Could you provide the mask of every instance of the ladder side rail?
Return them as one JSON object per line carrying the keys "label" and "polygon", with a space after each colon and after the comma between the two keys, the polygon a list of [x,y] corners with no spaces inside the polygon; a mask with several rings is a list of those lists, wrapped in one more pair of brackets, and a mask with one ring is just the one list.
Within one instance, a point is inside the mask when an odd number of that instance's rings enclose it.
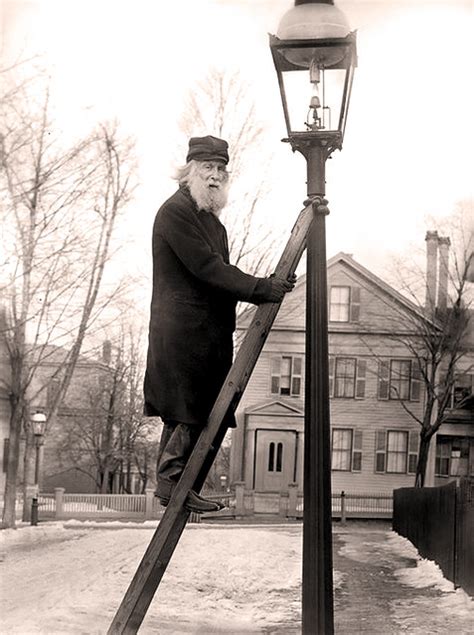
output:
{"label": "ladder side rail", "polygon": [[[226,431],[219,432],[229,407],[236,408],[244,391],[280,307],[279,303],[266,303],[259,306],[251,323],[209,416],[207,425],[203,430],[196,444],[155,533],[108,630],[108,635],[131,635],[137,632],[159,584],[176,545],[186,524],[189,514],[183,507],[189,491],[197,482],[201,486],[205,479],[202,469],[210,452],[217,453]],[[275,270],[275,274],[285,278],[293,274],[300,260],[306,246],[306,238],[313,219],[313,206],[318,200],[308,204],[300,213]],[[219,444],[215,442],[220,435]],[[211,467],[209,462],[206,471]]]}

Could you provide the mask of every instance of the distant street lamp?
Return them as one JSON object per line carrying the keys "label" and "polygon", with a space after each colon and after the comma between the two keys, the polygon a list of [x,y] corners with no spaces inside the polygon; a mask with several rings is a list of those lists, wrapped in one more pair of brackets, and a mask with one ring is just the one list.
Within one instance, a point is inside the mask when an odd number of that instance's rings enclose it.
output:
{"label": "distant street lamp", "polygon": [[226,491],[227,487],[227,475],[223,474],[221,474],[219,478],[220,482],[220,486],[222,491]]}
{"label": "distant street lamp", "polygon": [[35,439],[36,456],[35,459],[35,482],[33,488],[33,495],[31,499],[31,518],[30,516],[31,525],[37,525],[38,521],[38,500],[40,485],[40,481],[42,465],[42,461],[44,438],[44,436],[47,418],[43,412],[37,411],[31,417],[31,426]]}
{"label": "distant street lamp", "polygon": [[42,453],[44,442],[44,436],[47,418],[43,412],[35,412],[31,418],[31,423],[32,429],[35,439],[36,454],[35,469],[35,485],[39,491],[42,461]]}
{"label": "distant street lamp", "polygon": [[282,17],[276,36],[270,36],[270,47],[277,74],[288,136],[287,142],[307,160],[307,202],[312,204],[314,216],[307,240],[306,362],[305,393],[303,555],[302,630],[305,635],[331,635],[334,630],[332,563],[330,434],[326,245],[325,234],[325,217],[329,212],[325,198],[325,162],[333,151],[342,147],[354,71],[357,63],[356,34],[351,32],[344,14],[329,0],[297,0],[294,7]]}

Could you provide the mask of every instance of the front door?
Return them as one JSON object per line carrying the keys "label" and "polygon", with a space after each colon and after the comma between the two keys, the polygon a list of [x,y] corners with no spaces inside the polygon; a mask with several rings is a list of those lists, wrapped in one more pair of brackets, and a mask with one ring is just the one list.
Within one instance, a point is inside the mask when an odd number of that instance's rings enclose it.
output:
{"label": "front door", "polygon": [[295,475],[296,453],[296,431],[282,431],[258,429],[256,433],[255,489],[259,491],[285,491],[290,483],[294,481]]}

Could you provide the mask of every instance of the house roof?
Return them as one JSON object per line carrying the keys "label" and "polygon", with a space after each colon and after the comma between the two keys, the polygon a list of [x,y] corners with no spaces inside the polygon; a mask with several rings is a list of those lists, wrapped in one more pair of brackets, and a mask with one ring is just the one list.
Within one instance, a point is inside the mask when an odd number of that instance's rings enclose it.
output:
{"label": "house roof", "polygon": [[[356,261],[351,254],[340,252],[329,259],[327,263],[328,270],[341,262],[346,266],[352,269],[361,277],[369,282],[406,309],[435,326],[435,323],[426,316],[420,306],[409,300],[409,299],[368,269]],[[303,278],[306,280],[306,273]]]}
{"label": "house roof", "polygon": [[[42,365],[60,365],[64,363],[70,353],[70,350],[64,347],[48,344],[46,345],[38,345],[32,352],[37,361]],[[77,364],[95,365],[100,364],[102,360],[88,357],[80,353]]]}
{"label": "house roof", "polygon": [[[425,315],[422,308],[410,300],[368,269],[356,261],[351,255],[344,252],[339,252],[327,261],[328,275],[335,267],[342,266],[350,270],[360,279],[365,280],[368,284],[377,288],[378,292],[397,304],[402,309],[415,315],[418,319],[422,319],[434,327],[438,325]],[[294,316],[296,311],[300,315],[305,312],[306,274],[302,274],[299,278],[292,293],[286,296],[275,322],[274,328],[285,327],[285,323]],[[242,329],[247,327],[253,315],[253,311],[246,313],[243,319],[239,321],[239,325]],[[293,324],[295,320],[291,320]]]}

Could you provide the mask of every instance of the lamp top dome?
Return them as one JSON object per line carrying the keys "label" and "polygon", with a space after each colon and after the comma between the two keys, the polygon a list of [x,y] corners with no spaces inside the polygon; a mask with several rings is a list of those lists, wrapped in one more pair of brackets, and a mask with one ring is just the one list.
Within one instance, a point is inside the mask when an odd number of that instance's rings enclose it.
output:
{"label": "lamp top dome", "polygon": [[350,27],[347,19],[344,13],[333,4],[332,0],[296,0],[295,6],[285,13],[280,22],[277,32],[277,37],[283,40],[345,38],[350,32]]}

